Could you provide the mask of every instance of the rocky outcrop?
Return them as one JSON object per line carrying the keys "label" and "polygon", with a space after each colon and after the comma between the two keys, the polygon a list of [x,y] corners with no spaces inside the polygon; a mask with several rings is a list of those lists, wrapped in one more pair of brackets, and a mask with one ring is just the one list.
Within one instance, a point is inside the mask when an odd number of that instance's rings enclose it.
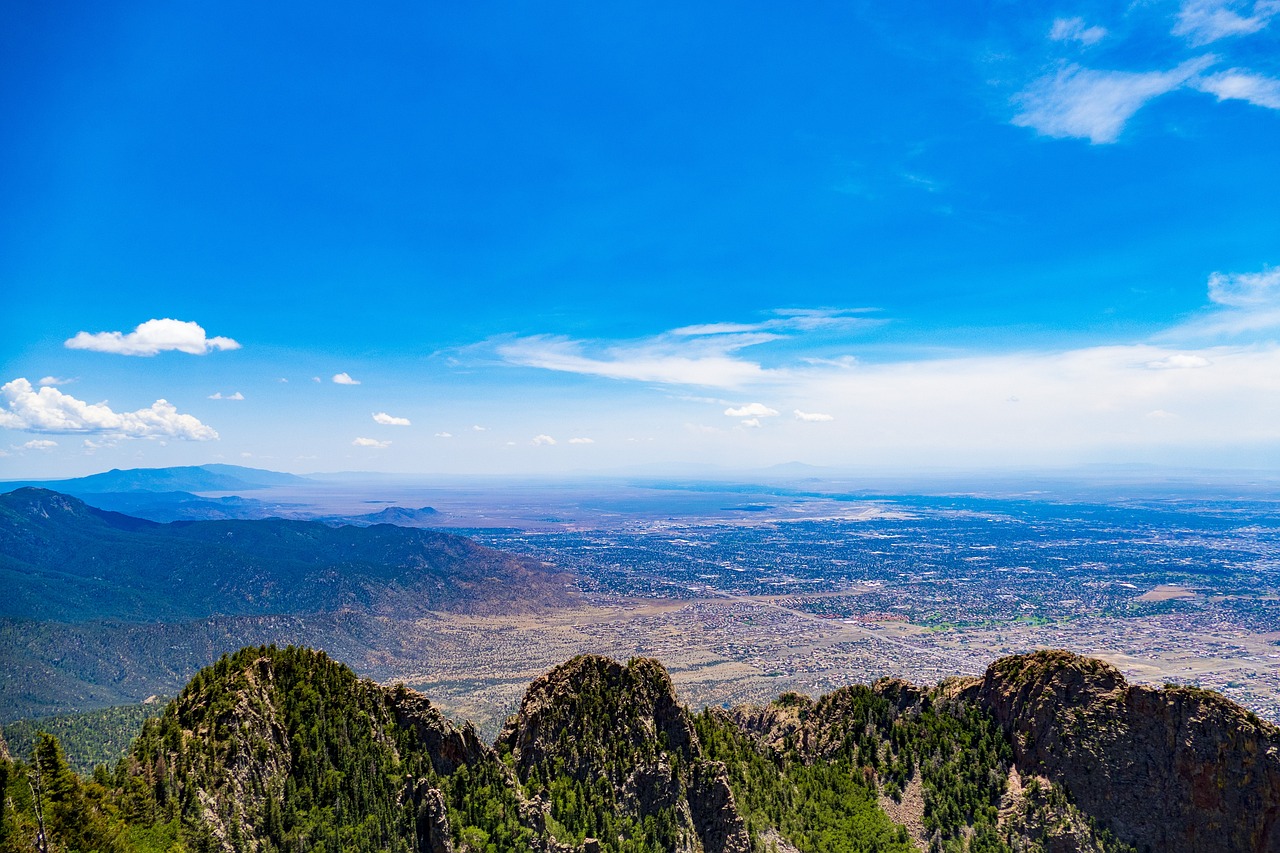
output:
{"label": "rocky outcrop", "polygon": [[1041,775],[1063,787],[1072,802],[1121,840],[1143,851],[1280,851],[1280,730],[1214,693],[1186,687],[1152,688],[1128,685],[1120,672],[1108,664],[1062,651],[1045,651],[998,660],[967,693],[995,716],[1011,740],[1017,765],[1023,775]]}
{"label": "rocky outcrop", "polygon": [[390,701],[396,725],[414,733],[421,748],[426,751],[436,772],[442,775],[450,775],[463,765],[474,764],[484,759],[489,749],[481,742],[473,725],[469,721],[457,728],[448,720],[421,694],[399,685],[392,690]]}
{"label": "rocky outcrop", "polygon": [[546,777],[551,766],[581,783],[596,784],[599,779],[608,781],[619,814],[639,820],[653,818],[674,821],[678,828],[677,850],[708,853],[748,853],[750,845],[745,825],[736,807],[723,765],[705,761],[689,713],[679,704],[667,672],[656,660],[636,658],[625,664],[604,657],[588,655],[575,658],[535,681],[528,689],[518,714],[509,720],[498,740],[497,749],[511,753],[521,783]]}
{"label": "rocky outcrop", "polygon": [[429,787],[424,781],[420,782],[414,796],[418,804],[415,825],[417,849],[423,853],[454,853],[453,848],[446,804],[443,794],[438,789]]}

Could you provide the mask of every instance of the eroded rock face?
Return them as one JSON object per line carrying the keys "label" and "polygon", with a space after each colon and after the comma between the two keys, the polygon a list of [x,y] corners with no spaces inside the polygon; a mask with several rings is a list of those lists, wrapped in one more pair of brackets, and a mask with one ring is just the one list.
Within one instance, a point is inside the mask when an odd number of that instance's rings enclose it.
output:
{"label": "eroded rock face", "polygon": [[656,660],[634,659],[626,664],[590,654],[573,659],[532,683],[517,715],[510,720],[498,740],[498,749],[511,751],[518,776],[525,784],[553,766],[577,781],[594,784],[603,779],[611,786],[619,812],[637,819],[665,815],[680,827],[679,850],[713,853],[748,853],[750,846],[744,822],[735,805],[723,765],[705,761],[688,711],[679,704],[667,672]]}
{"label": "eroded rock face", "polygon": [[1023,773],[1041,775],[1063,786],[1077,805],[1122,840],[1144,851],[1280,851],[1280,731],[1218,695],[1182,686],[1159,689],[1128,685],[1119,670],[1103,662],[1060,651],[1047,651],[1002,659],[991,666],[974,692],[976,701],[989,708],[1011,739],[1018,767]]}
{"label": "eroded rock face", "polygon": [[391,700],[396,725],[415,732],[420,743],[429,755],[436,773],[450,775],[463,765],[475,764],[485,758],[487,750],[470,722],[457,727],[442,715],[425,696],[402,686],[393,689]]}

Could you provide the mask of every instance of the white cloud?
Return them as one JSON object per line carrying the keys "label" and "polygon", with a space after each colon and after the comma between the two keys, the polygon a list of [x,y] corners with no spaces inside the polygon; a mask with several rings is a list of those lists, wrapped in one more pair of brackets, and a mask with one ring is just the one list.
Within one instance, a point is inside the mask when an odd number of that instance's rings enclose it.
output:
{"label": "white cloud", "polygon": [[568,443],[577,445],[594,444],[594,440],[588,437],[576,437],[569,439]]}
{"label": "white cloud", "polygon": [[498,356],[510,364],[607,378],[687,386],[735,388],[767,381],[786,381],[786,371],[768,368],[739,354],[745,349],[793,339],[805,334],[833,335],[849,333],[884,324],[884,320],[865,317],[872,309],[790,308],[773,310],[766,319],[754,323],[720,322],[684,326],[640,340],[607,343],[550,336],[534,336],[501,340],[492,344]]}
{"label": "white cloud", "polygon": [[322,381],[321,377],[317,376],[313,376],[311,380],[315,383],[321,383]]}
{"label": "white cloud", "polygon": [[741,420],[741,425],[750,428],[761,428],[761,421],[756,417]]}
{"label": "white cloud", "polygon": [[1056,41],[1076,41],[1088,46],[1096,43],[1106,36],[1108,31],[1100,26],[1087,26],[1083,18],[1076,17],[1072,18],[1060,18],[1055,20],[1050,31],[1049,38]]}
{"label": "white cloud", "polygon": [[768,373],[757,363],[734,357],[729,354],[743,347],[774,340],[777,336],[752,333],[747,335],[716,334],[714,348],[696,347],[691,351],[673,341],[653,341],[607,347],[601,355],[593,356],[584,353],[585,343],[548,336],[537,336],[518,339],[497,347],[498,354],[511,364],[600,377],[671,384],[722,387],[736,387],[768,378]]}
{"label": "white cloud", "polygon": [[1165,337],[1173,339],[1235,337],[1249,332],[1274,331],[1280,328],[1280,268],[1253,273],[1213,273],[1208,280],[1208,296],[1212,306],[1186,322],[1166,332]]}
{"label": "white cloud", "polygon": [[211,400],[220,400],[241,401],[245,399],[241,392],[237,391],[232,394],[224,396],[220,392],[216,392],[207,398]]}
{"label": "white cloud", "polygon": [[530,443],[535,446],[548,446],[557,444],[556,440],[551,436],[544,434],[539,434],[532,439]]}
{"label": "white cloud", "polygon": [[488,428],[477,424],[472,426],[472,430],[478,432],[487,431]]}
{"label": "white cloud", "polygon": [[1196,369],[1210,366],[1211,362],[1202,356],[1186,354],[1174,354],[1162,359],[1147,362],[1146,367],[1153,369]]}
{"label": "white cloud", "polygon": [[44,439],[37,439],[26,442],[22,446],[23,449],[32,450],[49,450],[59,445],[56,441]]}
{"label": "white cloud", "polygon": [[1228,0],[1185,0],[1180,9],[1177,21],[1172,31],[1174,35],[1186,37],[1192,45],[1200,46],[1228,37],[1252,34],[1266,27],[1274,16],[1280,12],[1280,3],[1275,0],[1256,0],[1251,11],[1241,14],[1239,10],[1247,4]]}
{"label": "white cloud", "polygon": [[72,379],[68,379],[52,376],[45,376],[39,380],[37,384],[42,387],[63,385],[70,384],[76,380]]}
{"label": "white cloud", "polygon": [[289,382],[288,378],[282,377],[278,378],[278,382],[286,384]]}
{"label": "white cloud", "polygon": [[453,438],[452,434],[448,432],[439,432],[434,434],[434,437],[441,438]]}
{"label": "white cloud", "polygon": [[1270,78],[1235,68],[1199,79],[1194,84],[1197,89],[1215,95],[1219,101],[1231,99],[1245,101],[1254,105],[1272,109],[1280,109],[1280,80]]}
{"label": "white cloud", "polygon": [[795,418],[802,421],[811,422],[826,422],[833,421],[834,417],[830,414],[818,413],[810,413],[795,409],[794,414]]}
{"label": "white cloud", "polygon": [[98,433],[121,437],[148,438],[164,436],[200,441],[218,439],[217,432],[190,415],[178,413],[175,407],[163,399],[155,401],[151,407],[133,412],[114,413],[105,403],[90,404],[63,393],[52,387],[45,387],[36,392],[26,378],[18,378],[0,387],[0,398],[8,408],[0,411],[0,427],[47,433]]}
{"label": "white cloud", "polygon": [[140,324],[131,333],[111,332],[90,333],[83,331],[64,342],[67,348],[134,356],[153,356],[163,351],[178,351],[190,354],[202,355],[214,350],[234,350],[240,348],[240,344],[234,340],[226,337],[207,337],[204,329],[194,322],[171,319],[153,319]]}
{"label": "white cloud", "polygon": [[376,439],[363,437],[358,437],[352,441],[352,446],[383,449],[389,447],[391,443],[390,441],[381,441]]}
{"label": "white cloud", "polygon": [[336,384],[345,385],[358,385],[362,383],[358,380],[354,379],[346,372],[336,373],[332,378],[332,382]]}
{"label": "white cloud", "polygon": [[385,412],[373,413],[372,417],[375,422],[382,425],[401,426],[411,426],[410,420],[406,418],[393,416]]}
{"label": "white cloud", "polygon": [[755,402],[736,408],[729,408],[725,410],[724,414],[731,417],[766,417],[777,416],[779,412],[759,402]]}
{"label": "white cloud", "polygon": [[1213,56],[1188,60],[1170,71],[1144,73],[1093,70],[1074,65],[1065,66],[1055,74],[1040,78],[1013,99],[1021,109],[1012,120],[1014,125],[1031,128],[1044,136],[1086,138],[1095,144],[1115,142],[1128,120],[1150,100],[1180,88],[1215,61]]}

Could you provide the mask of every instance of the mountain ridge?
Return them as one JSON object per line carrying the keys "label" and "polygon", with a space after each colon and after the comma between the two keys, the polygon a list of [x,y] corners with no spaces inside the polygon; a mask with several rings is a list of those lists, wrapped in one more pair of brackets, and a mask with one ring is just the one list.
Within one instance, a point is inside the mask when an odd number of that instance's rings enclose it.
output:
{"label": "mountain ridge", "polygon": [[[421,693],[370,682],[318,651],[256,646],[205,667],[144,731],[113,773],[98,771],[90,781],[66,775],[56,742],[37,744],[46,774],[61,779],[53,815],[74,815],[81,839],[101,830],[170,850],[181,840],[191,849],[229,852],[308,848],[472,853],[525,850],[543,853],[751,853],[938,850],[977,853],[1120,853],[1124,851],[1274,851],[1280,849],[1276,816],[1256,803],[1277,802],[1268,782],[1280,768],[1280,729],[1253,717],[1224,698],[1184,689],[1130,688],[1106,664],[1059,650],[1012,656],[993,662],[982,678],[952,679],[927,688],[892,679],[842,688],[816,699],[785,693],[768,706],[692,711],[679,703],[666,671],[656,660],[580,655],[536,679],[493,747],[481,743],[470,725],[449,723]],[[21,794],[31,766],[7,761],[0,770],[0,846],[31,830],[30,796]],[[1176,760],[1186,741],[1118,735],[1187,703],[1195,705],[1195,739],[1211,748],[1193,750],[1199,765]],[[1230,823],[1166,822],[1170,808],[1206,809],[1202,781],[1221,780],[1218,810]],[[1128,701],[1137,717],[1102,735],[1075,724],[1098,720],[1136,689],[1144,698]],[[1126,778],[1094,772],[1099,760],[1134,769]]]}

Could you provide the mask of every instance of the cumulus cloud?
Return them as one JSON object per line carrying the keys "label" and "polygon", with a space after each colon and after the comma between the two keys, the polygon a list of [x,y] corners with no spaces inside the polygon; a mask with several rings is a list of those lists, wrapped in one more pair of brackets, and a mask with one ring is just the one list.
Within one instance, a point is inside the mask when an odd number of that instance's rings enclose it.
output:
{"label": "cumulus cloud", "polygon": [[724,414],[731,417],[769,417],[779,415],[778,411],[758,402],[753,402],[740,407],[726,409]]}
{"label": "cumulus cloud", "polygon": [[216,392],[207,398],[211,400],[222,400],[241,401],[245,399],[241,392],[237,391],[229,395],[222,395],[221,392]]}
{"label": "cumulus cloud", "polygon": [[539,434],[532,439],[530,443],[535,446],[549,446],[557,444],[556,440],[551,436],[544,434]]}
{"label": "cumulus cloud", "polygon": [[334,375],[331,381],[336,384],[345,385],[358,385],[362,383],[358,380],[354,379],[346,372],[342,372]]}
{"label": "cumulus cloud", "polygon": [[1230,0],[1185,0],[1180,9],[1172,33],[1185,38],[1193,45],[1200,46],[1228,37],[1246,35],[1261,31],[1280,11],[1280,3],[1275,0],[1257,0],[1246,12],[1247,4]]}
{"label": "cumulus cloud", "polygon": [[591,444],[595,443],[593,439],[586,437],[576,437],[569,439],[568,443],[578,445]]}
{"label": "cumulus cloud", "polygon": [[811,422],[824,422],[833,421],[834,417],[830,414],[818,413],[810,413],[795,409],[794,414],[795,418],[802,421]]}
{"label": "cumulus cloud", "polygon": [[44,439],[37,439],[26,442],[22,445],[23,449],[32,450],[49,450],[59,445],[56,441]]}
{"label": "cumulus cloud", "polygon": [[1072,18],[1060,18],[1055,20],[1049,34],[1050,39],[1057,41],[1076,41],[1088,46],[1096,43],[1106,36],[1108,31],[1100,26],[1088,26],[1082,17],[1074,17]]}
{"label": "cumulus cloud", "polygon": [[215,350],[236,350],[241,345],[229,337],[207,337],[204,329],[194,322],[171,319],[153,319],[140,324],[131,333],[113,332],[90,333],[83,331],[64,342],[67,348],[134,356],[153,356],[164,351],[176,351],[192,354],[202,355]]}
{"label": "cumulus cloud", "polygon": [[390,441],[381,441],[376,439],[364,437],[358,437],[353,440],[352,445],[357,447],[376,448],[383,449],[389,447],[391,443]]}
{"label": "cumulus cloud", "polygon": [[70,379],[53,376],[46,376],[38,380],[37,384],[42,387],[51,386],[57,386],[69,384],[75,381],[74,379]]}
{"label": "cumulus cloud", "polygon": [[1044,136],[1086,138],[1095,144],[1116,142],[1128,120],[1150,100],[1182,87],[1215,61],[1214,57],[1200,57],[1185,62],[1170,71],[1151,72],[1098,71],[1070,64],[1053,75],[1040,78],[1013,99],[1021,109],[1012,120],[1015,125],[1031,128]]}
{"label": "cumulus cloud", "polygon": [[472,426],[472,430],[479,432],[483,431],[487,431],[488,428],[477,424]]}
{"label": "cumulus cloud", "polygon": [[162,399],[154,402],[151,407],[133,412],[115,412],[105,403],[89,404],[50,387],[35,390],[26,378],[18,378],[0,387],[0,399],[7,409],[0,411],[0,427],[46,433],[97,433],[119,437],[140,438],[170,437],[201,441],[218,439],[217,432],[190,415],[178,413],[175,406]]}
{"label": "cumulus cloud", "polygon": [[1245,101],[1254,105],[1272,109],[1280,109],[1280,80],[1252,73],[1246,70],[1233,68],[1229,70],[1198,79],[1194,83],[1195,88],[1216,96],[1219,101],[1232,99]]}
{"label": "cumulus cloud", "polygon": [[411,426],[410,420],[406,418],[393,416],[385,412],[373,413],[372,417],[375,422],[382,425],[399,426]]}

